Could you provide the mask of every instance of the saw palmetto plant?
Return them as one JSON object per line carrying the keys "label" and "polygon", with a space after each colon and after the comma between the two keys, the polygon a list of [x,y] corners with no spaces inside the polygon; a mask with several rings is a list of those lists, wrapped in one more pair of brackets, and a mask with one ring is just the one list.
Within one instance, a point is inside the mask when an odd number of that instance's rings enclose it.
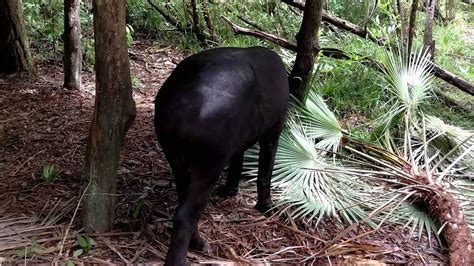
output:
{"label": "saw palmetto plant", "polygon": [[[385,130],[377,143],[370,143],[344,129],[321,97],[313,89],[304,103],[293,101],[286,129],[282,133],[276,158],[272,182],[280,212],[288,213],[292,216],[319,222],[323,216],[337,217],[347,224],[349,230],[362,222],[375,229],[385,223],[402,224],[410,229],[411,235],[420,238],[422,233],[426,232],[431,241],[433,232],[437,239],[440,234],[446,239],[449,248],[450,264],[455,265],[469,263],[471,235],[474,230],[474,180],[473,172],[474,144],[473,132],[446,124],[438,118],[424,114],[422,106],[432,94],[433,86],[427,52],[420,52],[409,59],[403,52],[387,52],[384,68],[384,77],[389,85],[387,90],[392,96],[392,106],[389,112],[379,120]],[[249,172],[255,174],[257,151],[252,149],[247,155]],[[326,254],[334,242],[343,237],[341,233],[314,256]]]}

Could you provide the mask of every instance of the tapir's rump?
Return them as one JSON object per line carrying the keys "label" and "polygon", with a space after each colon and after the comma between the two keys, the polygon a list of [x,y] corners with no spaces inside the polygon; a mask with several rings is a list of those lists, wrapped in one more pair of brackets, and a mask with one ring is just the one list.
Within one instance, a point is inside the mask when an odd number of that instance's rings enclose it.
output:
{"label": "tapir's rump", "polygon": [[229,175],[224,189],[227,194],[236,194],[242,166],[243,152],[258,141],[260,145],[259,174],[257,179],[258,193],[257,209],[264,211],[270,207],[270,179],[279,135],[284,124],[288,105],[288,83],[286,71],[278,55],[268,49],[260,47],[251,48],[218,48],[198,53],[183,60],[175,69],[159,91],[155,101],[155,127],[157,136],[175,177],[179,200],[179,204],[174,217],[174,223],[171,242],[165,264],[183,264],[186,260],[187,247],[205,249],[210,247],[206,241],[200,237],[197,228],[197,221],[225,165],[230,162]]}

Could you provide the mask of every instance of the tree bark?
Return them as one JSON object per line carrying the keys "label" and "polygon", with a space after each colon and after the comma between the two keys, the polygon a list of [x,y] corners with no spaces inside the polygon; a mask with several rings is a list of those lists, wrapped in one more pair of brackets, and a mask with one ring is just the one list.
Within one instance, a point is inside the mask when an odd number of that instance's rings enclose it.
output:
{"label": "tree bark", "polygon": [[449,20],[454,20],[455,16],[455,4],[454,0],[447,0],[446,3],[446,19]]}
{"label": "tree bark", "polygon": [[425,50],[430,50],[431,60],[435,59],[434,58],[434,43],[432,35],[433,25],[434,21],[434,17],[436,2],[435,0],[427,0],[427,15],[425,23],[425,29],[423,41],[423,46]]}
{"label": "tree bark", "polygon": [[17,0],[0,0],[0,73],[12,73],[22,71],[28,71],[32,70],[32,61],[29,49],[29,44],[24,26],[24,22],[21,4],[21,2]]}
{"label": "tree bark", "polygon": [[315,62],[315,58],[319,51],[318,34],[321,22],[323,2],[323,0],[307,0],[303,16],[303,20],[299,31],[296,36],[298,50],[295,62],[289,77],[290,92],[299,100],[303,102],[306,97],[308,83]]}
{"label": "tree bark", "polygon": [[128,56],[125,23],[125,0],[93,0],[95,54],[96,88],[96,98],[93,118],[90,130],[86,155],[85,178],[88,183],[83,208],[83,224],[86,232],[103,232],[112,230],[114,215],[117,171],[120,153],[125,134],[132,123],[136,114],[135,103],[132,97],[132,89]]}
{"label": "tree bark", "polygon": [[82,52],[81,54],[80,36],[81,32],[80,21],[80,0],[65,0],[64,3],[64,43],[64,83],[63,87],[67,89],[73,89],[78,90],[81,86]]}
{"label": "tree bark", "polygon": [[397,2],[396,4],[400,18],[401,28],[401,38],[403,42],[404,45],[406,46],[408,42],[408,23],[407,18],[403,4],[403,1],[401,0],[396,0]]}
{"label": "tree bark", "polygon": [[216,41],[217,39],[214,26],[210,14],[207,1],[206,0],[202,2],[203,6],[203,11],[205,22],[211,36],[211,41]]}
{"label": "tree bark", "polygon": [[193,24],[192,28],[195,35],[199,41],[203,43],[205,41],[205,37],[200,26],[199,15],[197,4],[196,0],[191,0],[192,12],[192,18]]}
{"label": "tree bark", "polygon": [[408,30],[408,41],[407,48],[408,54],[411,54],[412,47],[415,30],[416,22],[416,15],[418,7],[418,0],[412,0],[412,4],[411,6],[409,23]]}

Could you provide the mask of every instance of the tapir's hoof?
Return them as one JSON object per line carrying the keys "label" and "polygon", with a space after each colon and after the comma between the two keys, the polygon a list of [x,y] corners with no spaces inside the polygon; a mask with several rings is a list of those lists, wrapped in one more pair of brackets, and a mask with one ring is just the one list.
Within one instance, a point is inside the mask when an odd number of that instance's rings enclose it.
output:
{"label": "tapir's hoof", "polygon": [[238,189],[230,189],[226,186],[224,185],[222,185],[217,188],[217,195],[221,197],[233,197],[237,195],[238,193]]}
{"label": "tapir's hoof", "polygon": [[255,209],[262,213],[263,213],[267,215],[271,215],[273,212],[273,208],[272,210],[273,204],[271,203],[263,203],[257,202],[256,206],[255,204]]}
{"label": "tapir's hoof", "polygon": [[208,241],[202,238],[197,238],[199,239],[192,239],[189,245],[189,248],[196,251],[200,251],[205,253],[212,254],[212,249]]}

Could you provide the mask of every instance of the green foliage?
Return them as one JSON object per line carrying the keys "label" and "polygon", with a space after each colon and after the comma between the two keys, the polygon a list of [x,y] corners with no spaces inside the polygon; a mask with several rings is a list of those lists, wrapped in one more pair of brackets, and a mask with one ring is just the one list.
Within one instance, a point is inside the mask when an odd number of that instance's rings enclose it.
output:
{"label": "green foliage", "polygon": [[[303,218],[311,220],[317,224],[323,216],[336,217],[354,226],[363,221],[371,226],[388,222],[404,225],[410,229],[410,236],[421,237],[422,232],[427,232],[429,239],[439,229],[427,212],[427,208],[416,194],[420,193],[416,179],[423,178],[436,186],[423,186],[423,190],[431,190],[436,194],[439,187],[447,187],[460,202],[468,221],[472,224],[474,219],[473,209],[464,207],[473,205],[474,198],[467,196],[473,184],[469,179],[473,171],[474,133],[445,123],[438,118],[424,114],[421,107],[428,101],[433,86],[426,54],[420,53],[409,61],[404,53],[386,54],[384,78],[389,87],[385,91],[394,103],[390,110],[397,111],[388,115],[390,123],[388,127],[397,129],[397,134],[391,136],[390,131],[385,131],[386,138],[374,145],[364,140],[371,140],[371,137],[360,137],[369,133],[359,131],[355,136],[352,131],[343,129],[335,116],[313,87],[304,103],[292,102],[286,127],[280,137],[272,179],[272,183],[281,212],[287,213],[294,218]],[[246,153],[246,165],[249,174],[257,175],[257,151],[253,149]],[[419,200],[413,205],[413,199]],[[449,177],[455,175],[460,177]]]}
{"label": "green foliage", "polygon": [[128,24],[126,26],[126,32],[127,44],[130,46],[133,41],[133,39],[132,35],[134,32],[134,30],[132,26]]}
{"label": "green foliage", "polygon": [[63,6],[63,0],[24,0],[24,11],[26,22],[27,30],[30,36],[32,48],[38,49],[43,57],[44,60],[54,60],[59,55],[58,51],[62,50],[63,46],[61,36],[64,30],[63,25],[63,19],[64,15]]}
{"label": "green foliage", "polygon": [[435,61],[439,64],[455,74],[474,83],[474,66],[473,62],[474,58],[474,40],[469,36],[470,32],[466,32],[467,24],[463,18],[460,15],[454,22],[443,25],[435,25],[433,32],[436,43]]}
{"label": "green foliage", "polygon": [[[24,0],[24,15],[26,22],[27,31],[30,38],[31,46],[34,50],[38,51],[37,55],[41,60],[50,61],[62,61],[63,42],[62,37],[64,30],[64,0]],[[83,53],[83,59],[85,64],[85,68],[91,69],[94,61],[93,31],[92,1],[81,1],[80,10],[81,32],[81,42]]]}
{"label": "green foliage", "polygon": [[53,165],[44,165],[42,169],[42,175],[40,179],[45,182],[52,182],[60,173],[61,172],[57,166]]}
{"label": "green foliage", "polygon": [[132,215],[134,219],[137,219],[138,217],[143,211],[145,207],[145,204],[144,199],[140,199],[139,201],[135,203],[132,209]]}
{"label": "green foliage", "polygon": [[16,255],[21,258],[26,258],[29,256],[42,254],[45,250],[44,249],[41,245],[39,245],[36,239],[32,239],[31,241],[31,245],[22,249],[16,251]]}
{"label": "green foliage", "polygon": [[382,111],[382,103],[386,101],[386,97],[382,93],[379,88],[383,81],[378,73],[374,70],[361,65],[356,62],[321,58],[320,62],[326,63],[322,73],[324,80],[319,93],[326,98],[331,109],[336,110],[337,114],[343,117],[347,117],[356,112],[369,118],[377,117]]}
{"label": "green foliage", "polygon": [[73,254],[74,257],[79,257],[83,252],[87,252],[91,250],[96,244],[95,240],[87,236],[79,235],[79,233],[76,237],[76,241],[80,248],[80,249],[75,250]]}
{"label": "green foliage", "polygon": [[[328,0],[326,2],[328,10],[333,14],[350,21],[356,24],[363,25],[368,10],[369,4],[373,4],[372,1],[364,0]],[[380,1],[383,2],[385,1]]]}

